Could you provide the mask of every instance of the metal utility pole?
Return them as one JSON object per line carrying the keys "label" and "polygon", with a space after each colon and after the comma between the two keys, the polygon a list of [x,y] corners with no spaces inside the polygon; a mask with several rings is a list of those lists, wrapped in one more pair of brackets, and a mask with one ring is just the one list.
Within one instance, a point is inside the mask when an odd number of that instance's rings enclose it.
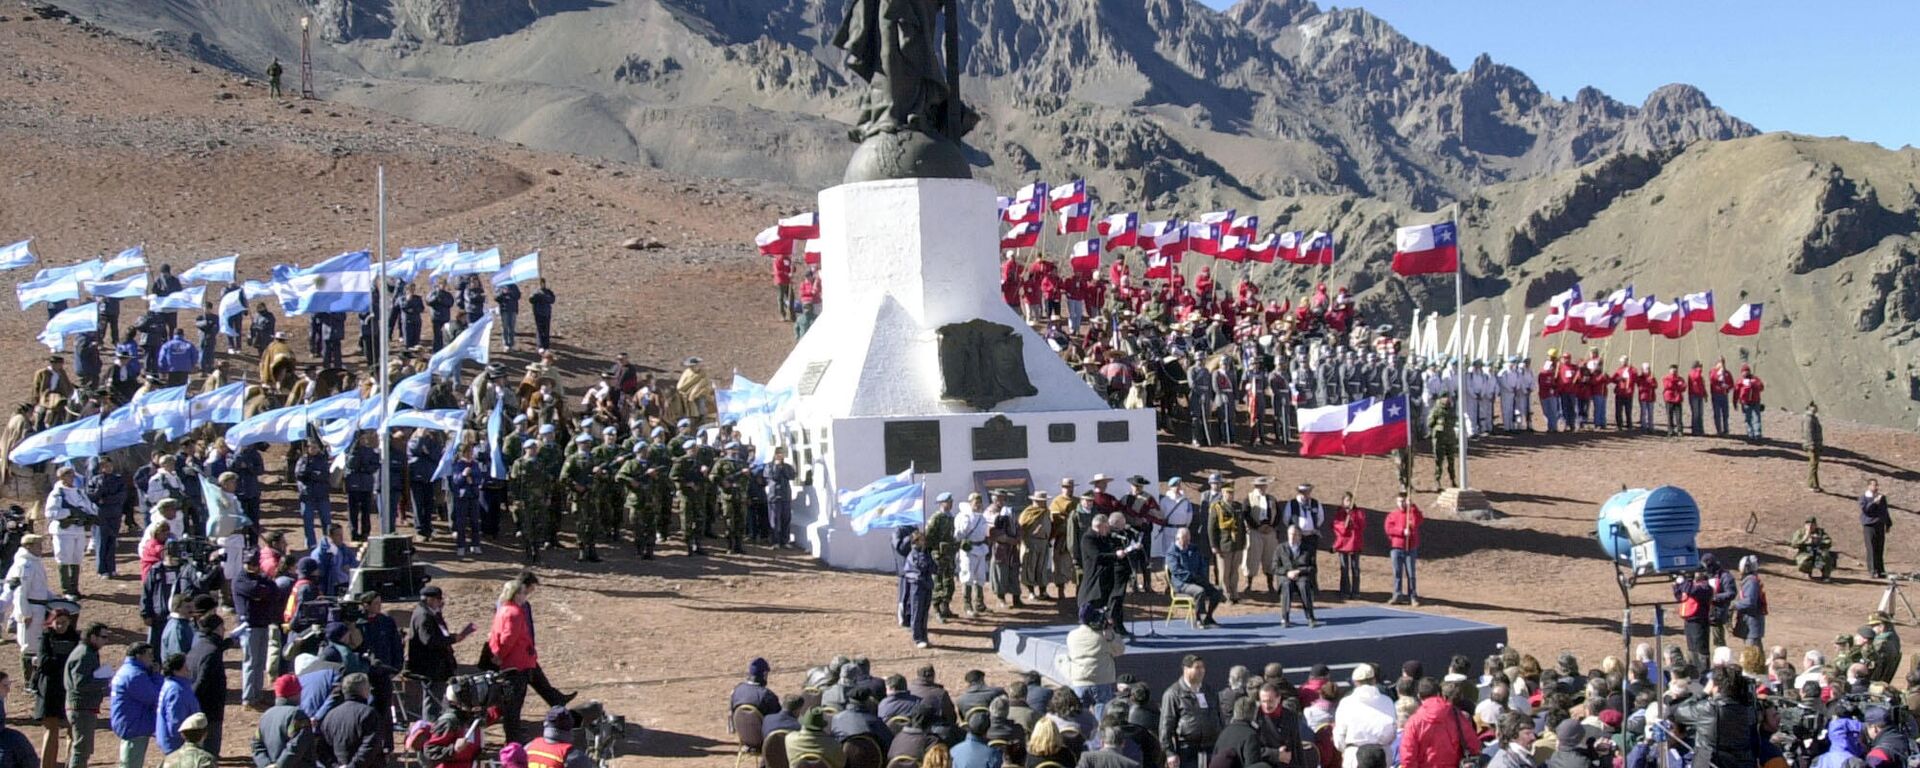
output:
{"label": "metal utility pole", "polygon": [[[1470,488],[1467,462],[1469,437],[1470,433],[1467,398],[1466,378],[1468,367],[1467,350],[1468,342],[1463,333],[1456,365],[1456,387],[1457,391],[1456,412],[1459,423],[1458,450],[1459,488],[1464,489]],[[1464,256],[1456,257],[1456,308],[1456,323],[1463,319],[1464,293]],[[1459,206],[1454,202],[1449,212],[1449,220],[1454,223],[1456,235],[1456,249],[1461,250],[1459,242],[1460,226],[1458,216]]]}
{"label": "metal utility pole", "polygon": [[316,98],[314,93],[312,79],[312,65],[310,45],[310,28],[311,20],[309,16],[302,16],[300,20],[301,36],[300,93],[302,99],[311,100]]}
{"label": "metal utility pole", "polygon": [[378,263],[376,273],[378,305],[373,310],[381,334],[378,359],[379,409],[378,439],[380,452],[380,491],[377,496],[379,517],[385,534],[395,534],[396,522],[390,459],[391,442],[388,422],[390,415],[389,349],[391,337],[389,319],[385,313],[392,310],[388,294],[386,243],[386,200],[384,180],[384,165],[376,168],[377,206],[377,239],[376,243]]}

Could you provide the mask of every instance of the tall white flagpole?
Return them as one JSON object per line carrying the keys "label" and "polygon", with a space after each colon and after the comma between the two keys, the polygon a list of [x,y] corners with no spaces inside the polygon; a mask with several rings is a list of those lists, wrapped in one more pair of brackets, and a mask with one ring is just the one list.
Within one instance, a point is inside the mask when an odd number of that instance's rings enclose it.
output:
{"label": "tall white flagpole", "polygon": [[[1458,454],[1460,489],[1470,488],[1467,461],[1469,433],[1467,417],[1466,380],[1467,365],[1463,354],[1456,368],[1456,415],[1458,419]],[[1464,301],[1464,255],[1456,257],[1456,318],[1462,316]],[[1450,205],[1449,218],[1455,228],[1456,250],[1464,254],[1464,249],[1460,247],[1460,236],[1462,228],[1458,221],[1458,203]],[[1464,338],[1461,346],[1465,346]]]}
{"label": "tall white flagpole", "polygon": [[380,336],[378,371],[380,410],[378,433],[381,466],[378,498],[380,519],[385,534],[395,534],[396,523],[392,493],[390,453],[390,434],[388,424],[389,381],[390,321],[391,302],[388,295],[386,241],[384,165],[376,169],[377,203],[377,248],[379,264],[376,275],[378,303],[374,315]]}

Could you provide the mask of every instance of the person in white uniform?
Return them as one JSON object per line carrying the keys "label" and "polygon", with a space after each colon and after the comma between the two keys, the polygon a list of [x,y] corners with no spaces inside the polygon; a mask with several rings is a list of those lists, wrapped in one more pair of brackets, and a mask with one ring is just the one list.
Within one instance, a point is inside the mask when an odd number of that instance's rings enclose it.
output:
{"label": "person in white uniform", "polygon": [[48,522],[48,532],[53,540],[52,547],[58,570],[61,593],[70,600],[76,600],[80,597],[79,580],[81,567],[91,526],[97,514],[97,509],[77,480],[77,472],[70,466],[61,466],[57,473],[57,479],[43,506]]}
{"label": "person in white uniform", "polygon": [[251,526],[251,522],[246,516],[236,494],[238,475],[232,472],[224,472],[217,478],[218,493],[209,495],[206,499],[208,514],[208,537],[221,546],[223,554],[222,569],[229,587],[242,573],[245,544],[244,531]]}
{"label": "person in white uniform", "polygon": [[15,625],[16,638],[20,647],[23,667],[23,679],[31,678],[32,657],[38,653],[48,611],[47,603],[56,598],[49,585],[41,558],[45,537],[39,534],[26,534],[6,575],[6,584],[13,598],[11,617]]}
{"label": "person in white uniform", "polygon": [[991,522],[984,510],[981,494],[972,493],[955,519],[955,538],[960,548],[957,577],[962,587],[964,614],[970,618],[986,610],[987,585],[989,580],[987,535]]}

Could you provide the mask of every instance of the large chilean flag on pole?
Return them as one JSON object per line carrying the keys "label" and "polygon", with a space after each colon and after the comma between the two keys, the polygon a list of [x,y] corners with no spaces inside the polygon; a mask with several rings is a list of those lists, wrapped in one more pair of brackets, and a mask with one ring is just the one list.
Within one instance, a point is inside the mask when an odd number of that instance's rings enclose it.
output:
{"label": "large chilean flag on pole", "polygon": [[1403,276],[1452,273],[1459,269],[1456,222],[1448,221],[1434,224],[1398,228],[1396,232],[1396,251],[1393,257],[1392,270]]}
{"label": "large chilean flag on pole", "polygon": [[1760,331],[1763,305],[1759,303],[1744,303],[1735,310],[1720,330],[1723,335],[1736,336],[1748,336],[1755,335]]}
{"label": "large chilean flag on pole", "polygon": [[1401,395],[1381,399],[1369,398],[1354,403],[1301,410],[1301,456],[1346,455],[1373,455],[1384,454],[1408,445],[1407,413],[1406,396]]}

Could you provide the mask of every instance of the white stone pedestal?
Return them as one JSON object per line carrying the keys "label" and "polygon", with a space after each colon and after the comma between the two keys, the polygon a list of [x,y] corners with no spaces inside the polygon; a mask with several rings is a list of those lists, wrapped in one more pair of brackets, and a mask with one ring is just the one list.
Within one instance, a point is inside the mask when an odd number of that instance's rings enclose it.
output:
{"label": "white stone pedestal", "polygon": [[[929,502],[942,491],[961,499],[976,488],[975,473],[990,470],[1027,470],[1036,488],[1054,492],[1061,476],[1084,480],[1099,471],[1121,479],[1133,473],[1158,476],[1153,411],[1112,409],[1002,300],[998,287],[1000,225],[994,190],[979,181],[947,179],[914,179],[845,184],[820,194],[823,312],[767,385],[795,391],[796,462],[814,471],[813,486],[795,502],[795,526],[804,525],[812,552],[832,566],[868,570],[894,569],[890,530],[857,537],[834,505],[838,489],[854,490],[889,473],[884,436],[889,422],[915,422],[938,435],[939,471],[924,473]],[[1013,328],[1023,338],[1022,357],[1035,395],[1005,400],[985,412],[942,397],[937,329],[946,324],[983,319]],[[1026,430],[1025,458],[976,460],[972,432],[997,415]]]}

